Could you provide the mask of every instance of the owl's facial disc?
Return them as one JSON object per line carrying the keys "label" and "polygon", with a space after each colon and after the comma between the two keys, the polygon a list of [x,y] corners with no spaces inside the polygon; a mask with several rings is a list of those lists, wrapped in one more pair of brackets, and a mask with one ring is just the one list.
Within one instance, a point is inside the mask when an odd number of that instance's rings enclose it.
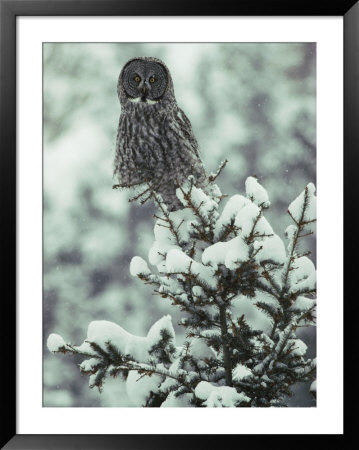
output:
{"label": "owl's facial disc", "polygon": [[132,102],[136,103],[141,102],[141,103],[154,104],[161,100],[166,90],[168,81],[166,70],[161,64],[151,61],[136,59],[129,62],[125,67],[123,73],[123,86],[128,99]]}

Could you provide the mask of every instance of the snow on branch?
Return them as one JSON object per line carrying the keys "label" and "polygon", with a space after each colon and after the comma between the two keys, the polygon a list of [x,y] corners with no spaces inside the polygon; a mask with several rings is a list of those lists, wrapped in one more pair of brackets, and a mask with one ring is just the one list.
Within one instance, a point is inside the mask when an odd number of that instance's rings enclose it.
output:
{"label": "snow on branch", "polygon": [[101,389],[107,376],[119,376],[126,384],[128,393],[135,405],[142,406],[246,407],[283,406],[293,384],[312,380],[311,392],[315,391],[315,361],[306,358],[307,345],[295,334],[299,327],[315,324],[316,271],[307,251],[300,251],[298,243],[313,232],[316,205],[315,188],[311,182],[290,205],[287,211],[293,223],[285,230],[287,246],[275,232],[265,216],[270,204],[268,193],[255,177],[249,177],[245,184],[246,196],[238,194],[227,199],[214,182],[227,162],[223,162],[217,173],[210,175],[207,186],[197,187],[193,176],[177,189],[177,195],[184,208],[170,212],[160,196],[148,189],[158,208],[154,230],[154,242],[148,253],[148,262],[142,257],[134,256],[130,265],[130,273],[152,287],[156,294],[168,300],[183,313],[179,325],[185,327],[186,339],[180,345],[176,344],[174,329],[169,314],[157,321],[145,337],[134,336],[113,322],[97,321],[90,323],[84,343],[77,347],[67,343],[57,334],[50,335],[47,343],[50,351],[83,355],[85,359],[80,366],[80,371],[90,376],[90,387],[96,386]]}

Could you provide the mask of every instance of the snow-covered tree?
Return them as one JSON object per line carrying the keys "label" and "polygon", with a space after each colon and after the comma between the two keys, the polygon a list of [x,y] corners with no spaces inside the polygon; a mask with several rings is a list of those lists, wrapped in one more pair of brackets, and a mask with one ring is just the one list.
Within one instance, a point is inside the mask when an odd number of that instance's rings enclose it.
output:
{"label": "snow-covered tree", "polygon": [[152,287],[155,293],[168,300],[184,313],[180,323],[186,330],[185,342],[177,343],[171,316],[167,315],[158,320],[144,337],[132,335],[116,324],[108,321],[95,321],[90,323],[85,341],[79,347],[68,343],[58,334],[50,334],[47,343],[49,351],[81,355],[86,358],[80,365],[80,371],[89,376],[89,385],[102,390],[106,376],[119,377],[126,383],[127,393],[134,405],[152,407],[177,407],[186,406],[209,407],[247,407],[286,406],[286,397],[291,395],[290,389],[296,382],[312,381],[310,391],[315,392],[315,361],[305,357],[307,346],[296,334],[298,328],[315,323],[316,271],[307,251],[301,248],[302,238],[313,233],[313,225],[316,219],[316,206],[315,187],[311,182],[289,206],[288,213],[293,223],[285,230],[287,245],[274,231],[263,213],[271,205],[267,193],[255,177],[248,177],[245,184],[246,196],[236,194],[227,200],[215,182],[224,165],[224,161],[217,173],[210,175],[206,188],[198,189],[192,176],[176,192],[184,208],[170,213],[159,195],[150,192],[158,208],[154,232],[155,241],[149,251],[148,258],[151,268],[143,258],[135,255],[130,264],[130,273]]}

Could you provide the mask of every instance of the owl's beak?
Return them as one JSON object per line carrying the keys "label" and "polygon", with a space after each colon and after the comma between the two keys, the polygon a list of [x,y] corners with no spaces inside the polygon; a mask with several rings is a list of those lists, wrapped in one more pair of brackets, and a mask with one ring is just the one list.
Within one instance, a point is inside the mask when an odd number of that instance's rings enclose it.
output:
{"label": "owl's beak", "polygon": [[141,101],[146,102],[146,97],[147,91],[146,86],[143,86],[141,89]]}

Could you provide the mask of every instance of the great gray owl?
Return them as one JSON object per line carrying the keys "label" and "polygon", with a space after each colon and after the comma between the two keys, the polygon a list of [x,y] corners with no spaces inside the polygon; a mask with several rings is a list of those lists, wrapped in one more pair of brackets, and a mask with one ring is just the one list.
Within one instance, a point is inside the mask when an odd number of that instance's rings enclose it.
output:
{"label": "great gray owl", "polygon": [[165,64],[159,59],[150,57],[138,57],[130,60],[125,64],[119,76],[117,90],[121,106],[121,112],[118,129],[116,145],[116,153],[114,165],[114,175],[118,176],[119,187],[129,187],[141,185],[145,183],[154,191],[161,195],[169,210],[176,210],[182,207],[175,193],[176,188],[186,180],[189,175],[195,176],[197,186],[201,186],[207,177],[198,152],[198,145],[192,131],[191,123],[182,110],[178,107],[175,97],[172,79],[169,71]]}

